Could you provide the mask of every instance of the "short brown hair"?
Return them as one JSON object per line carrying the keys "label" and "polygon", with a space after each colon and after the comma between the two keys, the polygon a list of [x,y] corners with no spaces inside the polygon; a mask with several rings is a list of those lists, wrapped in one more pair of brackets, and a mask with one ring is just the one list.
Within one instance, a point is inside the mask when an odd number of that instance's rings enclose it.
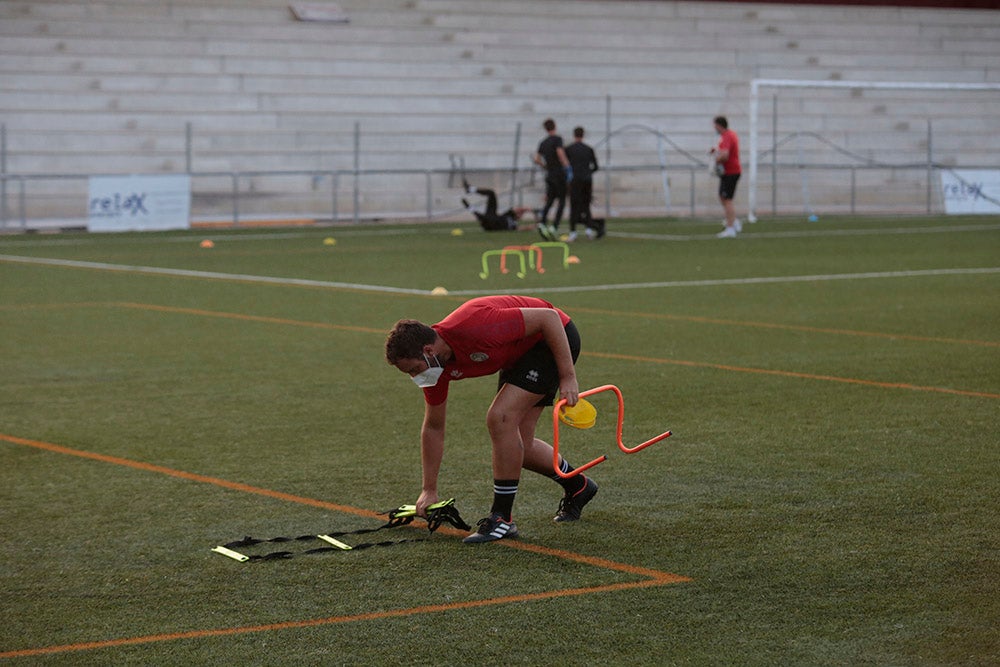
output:
{"label": "short brown hair", "polygon": [[416,320],[410,319],[404,319],[397,322],[387,336],[385,344],[385,354],[387,362],[392,365],[403,359],[419,358],[423,354],[422,350],[425,345],[433,343],[437,337],[436,331],[431,327]]}
{"label": "short brown hair", "polygon": [[550,132],[556,130],[556,124],[554,120],[549,118],[543,122],[543,126],[545,130]]}

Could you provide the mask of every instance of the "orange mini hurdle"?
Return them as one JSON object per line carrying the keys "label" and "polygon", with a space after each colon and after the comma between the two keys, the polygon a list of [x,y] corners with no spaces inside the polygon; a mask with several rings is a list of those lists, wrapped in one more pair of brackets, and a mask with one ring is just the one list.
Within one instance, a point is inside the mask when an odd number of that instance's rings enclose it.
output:
{"label": "orange mini hurdle", "polygon": [[[618,412],[616,436],[618,448],[628,454],[635,453],[672,435],[671,431],[667,431],[635,446],[629,447],[624,444],[622,436],[624,413],[624,403],[622,394],[618,387],[611,385],[604,385],[584,391],[579,394],[580,398],[607,391],[612,391],[616,395],[618,404]],[[563,478],[570,478],[607,460],[607,456],[603,455],[576,468],[571,473],[565,473],[560,470],[559,459],[559,412],[566,403],[566,399],[560,399],[553,408],[553,468],[558,475]]]}

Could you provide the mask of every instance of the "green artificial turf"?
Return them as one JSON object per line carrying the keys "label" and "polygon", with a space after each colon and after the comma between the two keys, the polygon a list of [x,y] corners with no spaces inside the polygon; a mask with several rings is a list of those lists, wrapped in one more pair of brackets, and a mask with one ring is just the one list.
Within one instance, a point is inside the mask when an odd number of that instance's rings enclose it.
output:
{"label": "green artificial turf", "polygon": [[[0,658],[11,664],[690,665],[983,665],[1000,663],[1000,335],[1000,227],[995,218],[825,219],[820,222],[762,221],[734,240],[715,240],[716,225],[676,220],[609,221],[609,237],[567,247],[581,262],[564,266],[560,247],[544,248],[544,273],[501,274],[498,256],[487,256],[489,275],[481,279],[483,252],[539,241],[532,233],[485,234],[467,225],[437,224],[105,235],[72,234],[0,236],[0,617]],[[422,524],[341,538],[348,543],[407,540],[361,550],[300,554],[286,560],[238,563],[210,550],[228,541],[374,528],[385,520],[376,513],[414,502],[419,492],[420,391],[382,359],[384,334],[398,318],[435,322],[471,295],[521,291],[546,298],[570,313],[582,333],[581,388],[614,383],[625,395],[624,441],[628,447],[670,429],[675,435],[630,456],[615,447],[616,403],[608,392],[591,397],[600,414],[593,430],[560,430],[560,450],[576,465],[606,453],[610,459],[590,471],[602,488],[577,524],[552,523],[561,490],[548,479],[525,475],[514,509],[522,537],[514,544],[464,545],[455,531],[426,532]],[[441,488],[471,524],[487,512],[491,495],[490,454],[484,419],[495,381],[485,378],[453,385]],[[258,545],[246,553],[315,548],[312,542]],[[538,434],[551,440],[551,416],[545,413]]]}

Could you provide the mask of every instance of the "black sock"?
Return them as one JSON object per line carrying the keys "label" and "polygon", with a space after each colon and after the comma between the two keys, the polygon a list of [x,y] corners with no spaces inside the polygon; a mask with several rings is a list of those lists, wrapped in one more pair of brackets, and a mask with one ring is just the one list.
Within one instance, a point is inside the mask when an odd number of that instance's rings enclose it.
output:
{"label": "black sock", "polygon": [[[568,495],[574,495],[583,489],[586,485],[586,479],[582,473],[568,478],[565,478],[555,473],[553,473],[550,477],[562,486]],[[562,472],[567,474],[573,471],[574,467],[569,464],[565,459],[561,459],[560,468]]]}
{"label": "black sock", "polygon": [[519,479],[507,480],[502,480],[494,479],[494,498],[491,513],[499,514],[507,521],[512,521],[512,508],[518,488]]}

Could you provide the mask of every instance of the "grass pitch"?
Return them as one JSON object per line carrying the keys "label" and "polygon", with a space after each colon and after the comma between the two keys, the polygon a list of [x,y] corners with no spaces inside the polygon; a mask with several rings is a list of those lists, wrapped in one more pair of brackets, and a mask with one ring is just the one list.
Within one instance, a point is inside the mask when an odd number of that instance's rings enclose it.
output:
{"label": "grass pitch", "polygon": [[[716,226],[676,220],[611,221],[607,239],[568,247],[581,263],[564,266],[559,247],[544,248],[544,273],[503,274],[493,255],[481,280],[483,252],[539,240],[528,233],[451,235],[454,224],[147,234],[0,237],[0,523],[6,531],[0,546],[0,657],[11,664],[330,664],[885,665],[995,664],[1000,661],[1000,519],[1000,262],[1000,225],[995,218],[829,219],[817,224],[783,220],[747,226],[740,240],[715,240]],[[614,447],[614,404],[605,393],[592,398],[600,414],[595,429],[561,433],[561,451],[576,464],[606,453],[610,459],[592,471],[602,490],[577,524],[553,524],[560,489],[540,476],[524,476],[514,511],[522,538],[483,546],[462,545],[457,531],[403,527],[343,541],[412,540],[389,547],[298,556],[288,560],[239,563],[209,551],[228,540],[377,528],[382,511],[413,502],[419,491],[420,393],[381,357],[385,332],[402,316],[436,322],[467,297],[490,292],[536,293],[568,311],[582,332],[581,388],[615,383],[625,395],[625,443],[631,445],[671,428],[673,437],[630,456]],[[441,488],[471,524],[488,511],[491,489],[489,443],[483,420],[495,383],[485,378],[453,385]],[[253,552],[317,546],[273,544]]]}

